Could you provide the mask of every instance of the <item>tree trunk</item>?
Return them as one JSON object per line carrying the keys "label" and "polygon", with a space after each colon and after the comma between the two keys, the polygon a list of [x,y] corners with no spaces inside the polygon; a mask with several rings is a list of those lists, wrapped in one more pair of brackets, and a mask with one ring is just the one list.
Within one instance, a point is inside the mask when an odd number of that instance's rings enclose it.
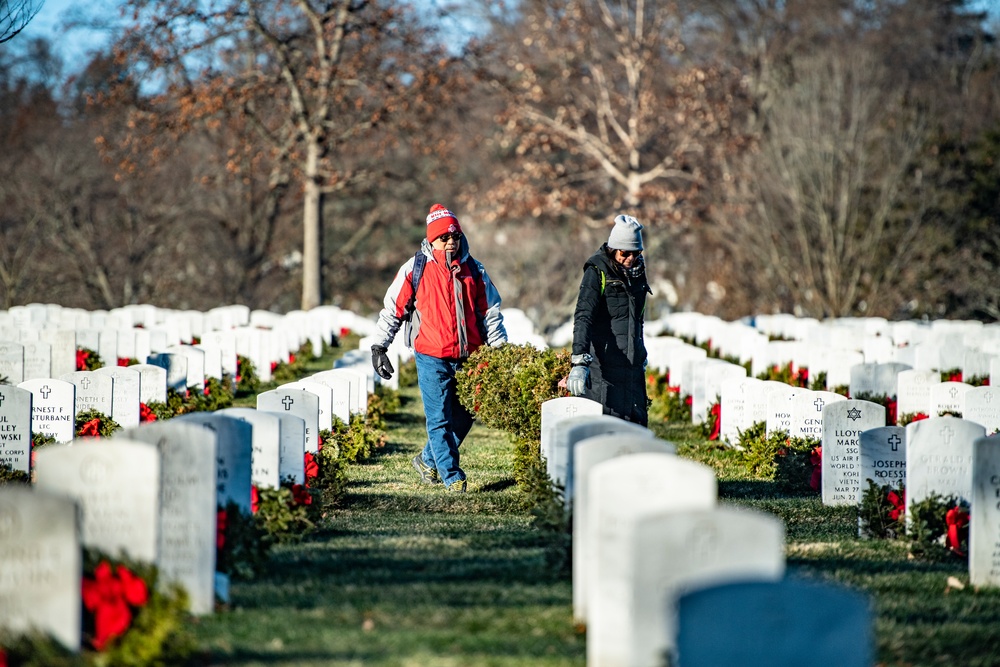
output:
{"label": "tree trunk", "polygon": [[306,311],[321,305],[321,238],[322,216],[322,194],[319,183],[319,159],[320,147],[314,138],[308,142],[305,175],[303,221],[304,232],[303,247],[303,279],[301,308]]}

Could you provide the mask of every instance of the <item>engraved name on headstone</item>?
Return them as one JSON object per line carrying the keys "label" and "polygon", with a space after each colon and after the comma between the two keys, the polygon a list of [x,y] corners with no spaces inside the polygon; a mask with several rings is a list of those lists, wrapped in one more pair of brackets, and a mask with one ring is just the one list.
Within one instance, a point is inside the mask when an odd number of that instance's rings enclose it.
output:
{"label": "engraved name on headstone", "polygon": [[862,484],[860,446],[860,436],[864,431],[885,426],[886,410],[882,405],[864,400],[846,400],[829,404],[823,411],[822,454],[822,471],[821,478],[823,505],[856,505]]}
{"label": "engraved name on headstone", "polygon": [[38,433],[52,437],[58,442],[69,442],[75,437],[75,387],[72,383],[56,379],[35,379],[20,383],[18,387],[30,391],[32,395],[32,433]]}
{"label": "engraved name on headstone", "polygon": [[16,471],[30,473],[31,451],[32,393],[26,389],[0,384],[0,465],[5,465]]}

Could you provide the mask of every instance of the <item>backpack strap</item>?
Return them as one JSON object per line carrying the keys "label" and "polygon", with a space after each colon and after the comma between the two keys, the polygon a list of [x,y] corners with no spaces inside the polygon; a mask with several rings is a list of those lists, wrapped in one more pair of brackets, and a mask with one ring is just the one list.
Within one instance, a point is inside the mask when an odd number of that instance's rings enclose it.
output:
{"label": "backpack strap", "polygon": [[417,250],[414,256],[414,264],[410,279],[412,291],[408,302],[405,311],[407,315],[406,320],[411,315],[415,307],[416,292],[424,270],[426,262],[426,255],[421,250]]}

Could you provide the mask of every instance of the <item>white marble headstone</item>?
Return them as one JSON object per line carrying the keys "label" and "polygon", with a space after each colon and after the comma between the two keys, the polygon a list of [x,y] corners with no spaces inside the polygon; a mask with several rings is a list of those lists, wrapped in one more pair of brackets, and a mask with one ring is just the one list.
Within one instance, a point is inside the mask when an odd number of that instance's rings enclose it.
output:
{"label": "white marble headstone", "polygon": [[973,478],[969,533],[969,566],[970,582],[972,586],[1000,587],[1000,436],[978,438],[973,445]]}
{"label": "white marble headstone", "polygon": [[251,514],[252,435],[252,427],[247,421],[216,413],[198,412],[181,415],[174,420],[196,424],[215,433],[217,438],[216,481],[216,499],[218,507],[223,508],[231,501],[245,514]]}
{"label": "white marble headstone", "polygon": [[1000,431],[1000,389],[989,386],[979,386],[968,390],[964,393],[965,407],[963,418],[981,424],[986,430],[988,436]]}
{"label": "white marble headstone", "polygon": [[217,513],[216,484],[217,438],[213,432],[196,424],[171,420],[146,424],[126,431],[124,437],[154,445],[160,451],[162,476],[159,522],[158,566],[163,584],[177,583],[183,586],[189,597],[190,611],[195,614],[208,614],[213,612],[216,559],[216,525]]}
{"label": "white marble headstone", "polygon": [[72,383],[56,379],[35,379],[20,383],[18,387],[30,391],[32,395],[32,432],[51,436],[58,442],[69,442],[75,437],[75,387]]}
{"label": "white marble headstone", "polygon": [[107,366],[92,372],[98,375],[106,375],[113,379],[112,393],[113,393],[110,417],[123,428],[132,428],[139,425],[140,417],[140,372],[131,367]]}
{"label": "white marble headstone", "polygon": [[158,555],[161,472],[160,455],[156,448],[146,443],[117,437],[110,439],[93,439],[89,442],[48,446],[36,451],[35,484],[38,489],[67,496],[76,500],[82,508],[82,525],[81,540],[83,545],[96,548],[114,557],[126,556],[148,563],[155,563]]}
{"label": "white marble headstone", "polygon": [[280,387],[274,390],[260,393],[257,397],[257,409],[263,411],[294,415],[304,420],[306,431],[306,451],[317,452],[319,443],[319,397],[311,392],[301,389],[285,389]]}
{"label": "white marble headstone", "polygon": [[599,415],[603,414],[603,406],[599,403],[583,397],[561,397],[542,402],[540,410],[541,431],[540,450],[543,461],[548,461],[553,455],[553,429],[555,424],[561,420],[577,417]]}
{"label": "white marble headstone", "polygon": [[234,407],[220,410],[216,413],[245,421],[252,426],[251,481],[258,488],[278,488],[280,484],[280,421],[277,415],[250,408]]}
{"label": "white marble headstone", "polygon": [[940,383],[940,372],[928,370],[907,370],[899,373],[897,377],[897,416],[922,413],[931,416],[937,416],[931,413],[931,387]]}
{"label": "white marble headstone", "polygon": [[857,501],[861,502],[864,492],[868,487],[868,480],[872,481],[878,486],[891,486],[895,488],[901,484],[906,486],[906,428],[897,426],[885,426],[862,431],[860,438],[860,452],[861,480]]}
{"label": "white marble headstone", "polygon": [[824,505],[853,505],[857,503],[862,485],[862,471],[860,451],[860,437],[863,432],[885,426],[886,420],[886,408],[879,404],[863,400],[845,400],[827,405],[823,411],[822,444],[822,501]]}
{"label": "white marble headstone", "polygon": [[918,502],[933,494],[944,496],[954,495],[966,501],[971,501],[973,473],[973,443],[977,439],[985,436],[985,430],[981,425],[962,419],[948,416],[917,421],[906,426],[906,460],[907,486],[905,515],[910,518],[913,503]]}
{"label": "white marble headstone", "polygon": [[588,556],[586,579],[587,595],[587,665],[642,664],[628,662],[628,652],[623,639],[636,619],[630,618],[627,593],[622,588],[621,571],[632,557],[632,545],[628,542],[629,524],[644,515],[667,511],[688,512],[714,508],[716,504],[717,485],[714,471],[705,465],[667,454],[634,454],[608,460],[593,466],[590,471],[587,528],[584,543]]}
{"label": "white marble headstone", "polygon": [[26,389],[7,385],[0,385],[0,465],[9,466],[12,470],[29,473],[32,447],[32,393]]}
{"label": "white marble headstone", "polygon": [[0,578],[0,630],[5,630],[16,636],[34,630],[50,635],[70,651],[78,651],[81,643],[81,597],[82,557],[77,503],[62,493],[49,493],[23,485],[0,486],[0,561],[3,565],[3,574]]}
{"label": "white marble headstone", "polygon": [[589,534],[588,524],[590,493],[590,471],[595,465],[614,458],[643,453],[673,455],[677,452],[674,444],[661,439],[641,437],[623,437],[617,434],[591,437],[575,442],[573,460],[574,476],[572,525],[573,615],[577,621],[584,622],[587,617],[587,577],[589,557],[585,536]]}
{"label": "white marble headstone", "polygon": [[625,525],[626,559],[610,572],[625,599],[624,616],[615,619],[621,633],[603,645],[606,652],[589,654],[595,659],[591,664],[622,664],[654,667],[661,664],[661,656],[675,652],[677,627],[676,603],[679,596],[688,591],[729,582],[758,580],[775,581],[781,578],[785,569],[784,523],[775,516],[742,508],[718,507],[705,510],[659,512],[639,515]]}

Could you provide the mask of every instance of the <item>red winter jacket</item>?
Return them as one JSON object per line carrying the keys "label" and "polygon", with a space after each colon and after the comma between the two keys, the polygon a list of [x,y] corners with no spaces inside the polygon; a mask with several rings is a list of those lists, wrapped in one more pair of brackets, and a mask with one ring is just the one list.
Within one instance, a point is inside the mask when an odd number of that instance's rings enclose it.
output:
{"label": "red winter jacket", "polygon": [[[456,306],[457,297],[452,272],[445,264],[445,252],[435,250],[425,240],[421,248],[427,260],[418,286],[411,323],[416,333],[412,343],[414,351],[437,358],[454,359],[465,358],[483,344],[495,346],[505,343],[507,339],[500,310],[501,298],[482,264],[469,255],[467,241],[463,236],[457,255],[459,259],[452,261],[460,267],[456,276],[460,286],[461,312]],[[411,278],[415,259],[411,257],[398,271],[384,298],[384,307],[379,316],[378,324],[381,340],[377,343],[386,347],[391,343],[403,322],[412,293]],[[475,276],[469,265],[470,261],[477,264],[479,276]]]}

